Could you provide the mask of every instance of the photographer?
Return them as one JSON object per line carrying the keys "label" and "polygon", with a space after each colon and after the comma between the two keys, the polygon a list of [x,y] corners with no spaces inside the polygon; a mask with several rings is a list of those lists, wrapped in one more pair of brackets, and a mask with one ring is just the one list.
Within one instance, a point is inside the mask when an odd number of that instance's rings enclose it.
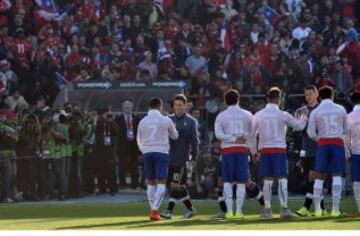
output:
{"label": "photographer", "polygon": [[84,147],[85,129],[82,120],[82,116],[79,111],[75,111],[72,115],[70,122],[69,133],[69,137],[72,148],[72,152],[70,176],[70,186],[69,184],[70,195],[77,197],[81,197],[83,190],[83,173],[84,151]]}
{"label": "photographer", "polygon": [[17,151],[18,157],[21,159],[17,162],[18,166],[18,172],[19,190],[23,192],[23,200],[38,200],[38,191],[37,187],[38,181],[38,169],[39,161],[37,158],[38,144],[40,140],[41,127],[37,116],[33,113],[30,113],[24,116],[24,123],[20,131]]}
{"label": "photographer", "polygon": [[16,156],[15,152],[15,148],[17,140],[17,135],[15,131],[11,127],[7,126],[6,122],[7,118],[5,114],[0,113],[0,168],[1,176],[0,174],[1,179],[0,180],[2,188],[0,190],[0,202],[10,203],[15,201],[11,197],[11,193],[12,171],[12,167],[11,158]]}
{"label": "photographer", "polygon": [[207,194],[207,198],[210,199],[214,198],[215,194],[215,189],[217,181],[219,170],[218,172],[219,165],[219,161],[211,155],[211,151],[207,148],[203,148],[200,154],[200,158],[197,164],[197,170],[198,177],[196,183],[198,187],[198,189],[202,190]]}

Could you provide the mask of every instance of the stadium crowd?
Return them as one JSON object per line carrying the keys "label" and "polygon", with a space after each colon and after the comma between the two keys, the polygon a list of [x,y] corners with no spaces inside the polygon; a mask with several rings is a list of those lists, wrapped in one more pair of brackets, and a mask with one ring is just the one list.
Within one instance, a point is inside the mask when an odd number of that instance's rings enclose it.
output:
{"label": "stadium crowd", "polygon": [[[144,187],[141,167],[137,161],[138,153],[134,139],[127,131],[136,129],[126,121],[127,114],[132,114],[132,104],[122,104],[126,122],[122,125],[120,118],[115,118],[104,109],[86,114],[74,104],[65,104],[63,110],[50,110],[51,105],[59,91],[59,85],[64,83],[97,80],[116,81],[121,80],[186,80],[190,86],[185,93],[190,100],[188,111],[199,120],[201,139],[203,145],[193,191],[211,196],[215,194],[217,158],[220,152],[219,141],[208,138],[216,116],[224,107],[222,95],[232,87],[242,94],[259,95],[261,99],[250,97],[241,100],[245,108],[254,112],[266,106],[263,95],[270,86],[279,86],[288,94],[302,94],[305,86],[313,84],[317,86],[330,85],[336,89],[338,100],[350,111],[348,95],[354,91],[360,91],[360,45],[358,35],[360,24],[360,2],[355,0],[157,0],[77,0],[73,1],[63,0],[0,0],[0,67],[1,149],[0,170],[2,174],[2,200],[11,202],[18,199],[17,192],[22,192],[23,199],[44,199],[54,196],[53,189],[57,189],[55,196],[62,200],[68,197],[80,197],[93,191],[116,193],[119,186],[126,186],[125,172],[131,173],[131,188]],[[286,109],[293,111],[302,105],[303,100],[287,98]],[[120,151],[130,143],[135,146],[125,154]],[[124,158],[129,152],[135,155]]]}

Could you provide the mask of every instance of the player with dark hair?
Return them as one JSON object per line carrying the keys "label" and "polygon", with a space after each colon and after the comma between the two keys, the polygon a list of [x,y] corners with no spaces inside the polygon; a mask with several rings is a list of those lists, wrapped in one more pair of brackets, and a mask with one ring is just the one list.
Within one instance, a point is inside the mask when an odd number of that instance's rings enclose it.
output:
{"label": "player with dark hair", "polygon": [[[252,128],[253,126],[253,115],[249,112],[239,107],[240,94],[234,90],[230,90],[225,94],[224,98],[227,108],[217,116],[215,123],[215,135],[221,142],[221,157],[222,155],[221,168],[222,176],[224,184],[223,193],[227,211],[225,215],[225,219],[242,219],[243,217],[242,209],[246,194],[245,185],[249,180],[249,168],[248,164],[249,158],[249,153],[256,154],[256,139]],[[236,213],[233,212],[233,186],[236,185]]]}
{"label": "player with dark hair", "polygon": [[352,101],[354,104],[353,110],[348,116],[349,137],[351,154],[351,174],[352,178],[353,186],[354,197],[357,205],[357,211],[352,215],[355,216],[360,217],[360,92],[355,92],[352,96]]}
{"label": "player with dark hair", "polygon": [[173,139],[173,140],[178,138],[178,133],[172,121],[167,117],[161,114],[162,108],[162,101],[158,98],[152,98],[150,102],[150,109],[147,115],[139,123],[137,135],[137,141],[139,148],[143,154],[145,177],[147,181],[147,195],[151,210],[150,219],[155,221],[160,220],[158,210],[164,197],[166,188],[165,185],[168,173],[169,151],[170,146],[169,143],[169,138]]}
{"label": "player with dark hair", "polygon": [[168,117],[174,122],[179,133],[179,138],[170,142],[169,166],[168,183],[170,187],[170,196],[167,210],[160,213],[160,216],[167,219],[171,219],[173,210],[175,206],[176,201],[181,200],[188,210],[183,214],[182,218],[186,219],[190,218],[196,214],[196,211],[191,202],[189,194],[186,186],[187,172],[187,163],[190,165],[194,165],[198,157],[199,147],[199,140],[197,124],[196,120],[186,113],[186,107],[187,99],[184,94],[177,94],[174,98],[172,102],[174,113]]}
{"label": "player with dark hair", "polygon": [[[221,167],[221,159],[223,158],[220,158],[220,164],[218,176],[219,176],[218,181],[218,186],[220,189],[218,193],[218,200],[220,209],[221,210],[212,217],[214,218],[224,218],[227,211],[227,207],[225,202],[225,198],[223,192],[223,183]],[[249,198],[254,198],[259,201],[260,205],[264,207],[264,200],[262,192],[259,186],[249,178],[248,180],[245,184],[245,188],[246,194]],[[234,92],[230,92],[225,95],[225,99],[227,104],[232,104],[234,105],[238,103],[239,97],[239,96],[236,91]],[[236,185],[234,185],[233,188],[233,193],[237,192],[236,191]],[[236,198],[236,196],[233,197]],[[232,194],[235,195],[237,194]]]}
{"label": "player with dark hair", "polygon": [[334,96],[333,88],[324,85],[319,91],[321,102],[317,108],[310,114],[307,131],[310,138],[317,142],[318,145],[315,162],[315,168],[316,176],[313,190],[315,210],[315,217],[323,216],[320,204],[323,191],[323,185],[325,176],[329,173],[332,174],[332,194],[333,204],[331,214],[332,217],[338,217],[342,215],[339,209],[342,187],[342,180],[341,176],[345,169],[345,157],[344,138],[348,135],[347,114],[343,106],[338,105],[333,102]]}
{"label": "player with dark hair", "polygon": [[[307,181],[305,185],[306,191],[306,196],[303,207],[302,207],[295,213],[302,217],[310,216],[310,208],[312,204],[313,200],[314,173],[315,161],[315,157],[316,153],[317,143],[311,139],[309,137],[306,131],[306,126],[302,132],[302,147],[300,153],[300,165],[304,173],[307,177]],[[306,116],[308,120],[311,113],[318,105],[318,91],[316,87],[312,85],[305,87],[304,91],[305,99],[308,104],[300,108],[295,112],[295,116],[299,118],[302,116]],[[324,215],[326,215],[326,210],[324,206],[324,201],[322,198],[321,203],[321,207]]]}
{"label": "player with dark hair", "polygon": [[288,209],[288,192],[287,188],[288,184],[287,178],[288,174],[288,170],[286,152],[286,127],[289,126],[296,130],[301,130],[305,128],[306,123],[297,120],[288,113],[279,109],[279,105],[281,104],[282,92],[279,88],[273,87],[268,91],[267,96],[268,103],[265,108],[255,114],[254,129],[259,136],[259,147],[261,155],[260,160],[260,175],[264,177],[263,191],[265,203],[265,207],[262,213],[262,218],[272,218],[271,205],[272,186],[275,179],[278,179],[278,195],[281,209],[280,214],[280,218],[292,218],[296,216]]}

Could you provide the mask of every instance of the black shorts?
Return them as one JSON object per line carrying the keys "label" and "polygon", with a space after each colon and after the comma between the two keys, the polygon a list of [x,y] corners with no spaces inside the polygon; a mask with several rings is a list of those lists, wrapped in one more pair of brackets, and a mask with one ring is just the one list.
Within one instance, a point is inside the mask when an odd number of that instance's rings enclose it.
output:
{"label": "black shorts", "polygon": [[304,173],[307,175],[309,174],[310,170],[314,170],[315,166],[315,157],[306,157],[302,159],[302,165]]}
{"label": "black shorts", "polygon": [[168,179],[168,185],[170,185],[172,183],[176,183],[181,185],[185,185],[187,178],[187,172],[186,167],[174,166],[169,166]]}
{"label": "black shorts", "polygon": [[222,169],[221,162],[220,160],[218,166],[217,171],[217,175],[218,177],[222,177]]}

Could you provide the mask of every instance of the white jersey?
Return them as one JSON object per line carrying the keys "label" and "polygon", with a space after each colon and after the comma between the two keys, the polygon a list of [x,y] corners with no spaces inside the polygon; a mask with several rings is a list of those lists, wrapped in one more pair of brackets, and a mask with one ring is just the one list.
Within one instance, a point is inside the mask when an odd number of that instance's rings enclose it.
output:
{"label": "white jersey", "polygon": [[360,155],[360,105],[356,105],[351,113],[348,115],[347,120],[349,132],[350,149],[352,154],[359,155]]}
{"label": "white jersey", "polygon": [[347,114],[345,110],[342,106],[335,104],[331,99],[325,99],[320,103],[318,107],[311,112],[308,124],[307,132],[310,138],[318,142],[321,139],[344,139],[348,133],[347,120]]}
{"label": "white jersey", "polygon": [[158,152],[168,154],[170,148],[169,141],[169,137],[174,140],[178,138],[178,133],[174,124],[171,119],[161,114],[158,110],[152,109],[148,113],[140,122],[138,126],[137,137],[137,143],[140,150],[143,154],[153,152]]}
{"label": "white jersey", "polygon": [[290,114],[286,112],[279,109],[278,105],[274,104],[268,103],[265,108],[259,111],[255,114],[254,129],[255,133],[259,135],[259,149],[268,148],[275,148],[286,149],[286,130],[287,126],[289,126],[296,130],[303,130],[306,125],[306,121],[300,121],[296,119]]}
{"label": "white jersey", "polygon": [[[221,147],[223,150],[227,148],[234,147],[243,147],[250,150],[252,153],[256,152],[256,142],[255,135],[252,129],[253,125],[253,115],[249,112],[241,108],[237,105],[232,105],[218,115],[215,122],[215,135],[221,142]],[[236,144],[236,138],[241,136],[245,137],[248,141],[244,144]]]}

